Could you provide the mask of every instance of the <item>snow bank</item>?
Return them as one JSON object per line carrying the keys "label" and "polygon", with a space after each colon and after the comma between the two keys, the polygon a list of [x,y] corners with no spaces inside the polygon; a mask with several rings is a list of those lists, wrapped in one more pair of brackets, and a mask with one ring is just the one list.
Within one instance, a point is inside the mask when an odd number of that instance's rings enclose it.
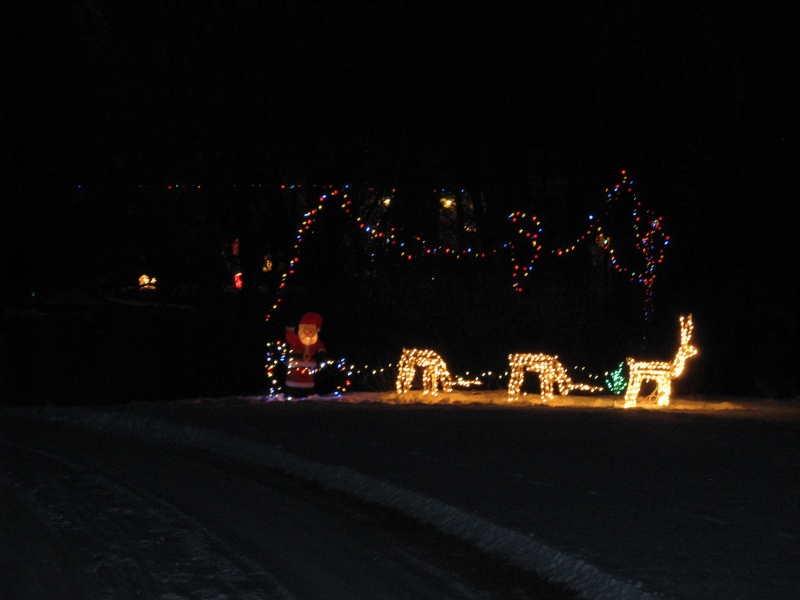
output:
{"label": "snow bank", "polygon": [[583,561],[551,547],[532,536],[501,526],[437,500],[345,467],[328,465],[303,458],[278,448],[218,431],[180,424],[142,414],[126,414],[82,408],[45,407],[32,411],[39,417],[77,427],[116,433],[127,437],[161,442],[210,451],[241,460],[247,460],[271,469],[276,469],[387,508],[398,510],[445,533],[473,543],[479,548],[503,558],[550,581],[563,583],[587,600],[646,600],[660,597],[643,590],[636,584],[620,580]]}

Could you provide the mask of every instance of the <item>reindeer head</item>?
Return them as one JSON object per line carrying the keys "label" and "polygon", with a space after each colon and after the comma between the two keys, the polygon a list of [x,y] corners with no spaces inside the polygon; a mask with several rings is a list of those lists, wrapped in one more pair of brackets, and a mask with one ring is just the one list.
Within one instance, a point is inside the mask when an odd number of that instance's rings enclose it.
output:
{"label": "reindeer head", "polygon": [[695,356],[698,352],[698,348],[690,344],[693,330],[693,325],[692,316],[690,313],[687,317],[679,316],[680,324],[680,345],[673,363],[672,374],[673,378],[680,376],[684,370],[685,362],[688,358]]}

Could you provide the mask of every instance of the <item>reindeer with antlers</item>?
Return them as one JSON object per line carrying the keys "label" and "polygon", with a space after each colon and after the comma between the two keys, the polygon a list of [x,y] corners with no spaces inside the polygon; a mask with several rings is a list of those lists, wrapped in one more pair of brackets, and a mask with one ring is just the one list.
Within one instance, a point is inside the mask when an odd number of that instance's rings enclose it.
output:
{"label": "reindeer with antlers", "polygon": [[672,362],[650,361],[638,361],[629,357],[625,359],[629,369],[629,380],[625,396],[624,408],[636,407],[638,395],[644,382],[654,381],[657,387],[653,394],[657,396],[657,403],[660,407],[669,405],[671,392],[671,380],[680,376],[684,370],[686,360],[696,355],[698,351],[696,347],[690,344],[693,330],[692,314],[685,317],[680,315],[680,345]]}

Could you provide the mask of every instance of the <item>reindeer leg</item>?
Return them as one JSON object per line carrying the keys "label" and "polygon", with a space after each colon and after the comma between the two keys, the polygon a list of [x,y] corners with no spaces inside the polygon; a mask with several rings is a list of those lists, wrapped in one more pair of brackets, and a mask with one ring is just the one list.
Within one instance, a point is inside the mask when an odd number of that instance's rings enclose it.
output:
{"label": "reindeer leg", "polygon": [[667,379],[662,382],[659,387],[659,395],[657,404],[660,406],[665,406],[669,405],[671,392],[671,382]]}
{"label": "reindeer leg", "polygon": [[631,376],[625,395],[624,407],[627,408],[636,406],[637,402],[637,398],[642,382],[637,376]]}

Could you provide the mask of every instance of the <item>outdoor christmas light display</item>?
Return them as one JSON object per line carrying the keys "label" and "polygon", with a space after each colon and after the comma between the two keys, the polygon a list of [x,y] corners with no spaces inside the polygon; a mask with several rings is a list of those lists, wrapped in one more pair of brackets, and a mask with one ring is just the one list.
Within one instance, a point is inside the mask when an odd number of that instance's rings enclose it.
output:
{"label": "outdoor christmas light display", "polygon": [[644,382],[656,382],[656,388],[653,393],[657,398],[657,405],[662,406],[669,405],[671,392],[671,380],[677,378],[683,373],[686,360],[699,352],[696,347],[690,344],[693,330],[692,314],[680,317],[680,345],[675,357],[672,362],[649,361],[638,361],[630,357],[626,359],[629,370],[628,386],[625,395],[624,408],[635,407],[637,403],[637,397]]}
{"label": "outdoor christmas light display", "polygon": [[[476,237],[477,225],[471,212],[487,215],[474,207],[469,190],[431,189],[439,207],[439,227],[443,223],[457,226],[458,234],[451,245],[442,244],[442,239],[424,239],[403,229],[391,218],[397,189],[369,188],[366,200],[363,190],[353,191],[350,186],[312,185],[276,185],[288,194],[300,189],[311,200],[308,210],[298,211],[293,250],[289,250],[285,260],[273,261],[273,256],[265,255],[261,268],[264,273],[273,272],[277,284],[269,290],[273,293],[271,305],[267,304],[265,322],[271,321],[280,310],[292,279],[303,267],[305,241],[316,235],[318,222],[323,214],[338,210],[355,235],[363,236],[362,243],[353,243],[352,247],[378,256],[382,253],[389,258],[395,255],[406,263],[442,254],[460,260],[490,260],[499,264],[505,259],[511,286],[515,293],[524,293],[538,262],[544,257],[572,255],[583,246],[587,248],[592,261],[599,260],[643,289],[644,318],[649,319],[652,312],[655,277],[664,262],[665,251],[670,242],[661,217],[645,205],[635,192],[633,182],[624,169],[617,183],[605,190],[603,205],[596,214],[589,214],[587,224],[579,229],[578,235],[557,236],[537,217],[518,211],[507,214],[510,227],[508,238]],[[231,259],[229,285],[234,289],[249,285],[235,261]],[[165,189],[190,193],[205,187],[198,184],[169,184]],[[225,258],[238,259],[239,239],[235,239],[226,247]],[[140,290],[155,290],[155,277],[141,276]],[[267,372],[274,371],[274,362],[281,362],[278,354],[270,352]],[[455,386],[462,384],[458,377],[452,379]],[[374,260],[377,269],[383,262]],[[261,188],[262,183],[248,186]],[[266,182],[263,187],[274,187]],[[393,265],[397,262],[383,261]]]}
{"label": "outdoor christmas light display", "polygon": [[608,372],[606,373],[605,382],[606,386],[611,393],[615,395],[621,395],[626,391],[627,383],[623,373],[625,365],[625,361],[622,361],[614,371]]}
{"label": "outdoor christmas light display", "polygon": [[[577,252],[579,245],[588,245],[593,262],[602,257],[612,269],[628,277],[632,283],[643,286],[643,315],[649,321],[653,311],[653,293],[656,273],[663,261],[670,239],[664,230],[662,218],[645,206],[637,196],[627,171],[622,170],[620,183],[606,190],[604,208],[598,215],[588,215],[588,224],[573,242],[561,246],[545,248],[542,242],[543,226],[539,218],[519,211],[507,215],[513,230],[512,240],[501,240],[493,247],[476,248],[466,245],[459,247],[432,243],[418,236],[403,236],[403,232],[384,221],[385,211],[392,202],[396,190],[391,190],[391,194],[374,196],[380,201],[362,206],[351,198],[350,186],[312,186],[321,189],[316,206],[303,214],[295,240],[294,255],[281,275],[274,302],[264,319],[269,322],[279,308],[290,279],[299,269],[304,238],[314,233],[315,225],[322,212],[330,210],[330,199],[341,199],[338,208],[355,223],[365,237],[366,247],[371,254],[396,252],[400,258],[410,261],[426,256],[445,255],[460,258],[486,259],[494,255],[506,255],[510,262],[511,283],[514,291],[521,293],[525,290],[524,280],[532,273],[535,265],[543,256],[567,256]],[[469,197],[465,189],[458,193],[437,188],[440,210],[447,214],[453,210],[457,197]],[[614,227],[627,233],[613,243],[606,230]],[[464,224],[466,230],[474,232],[475,224],[471,220]],[[281,186],[289,190],[303,186]]]}
{"label": "outdoor christmas light display", "polygon": [[[511,256],[512,268],[513,287],[516,292],[523,292],[522,278],[526,277],[532,272],[534,264],[540,257],[542,246],[539,240],[542,230],[540,221],[534,216],[528,218],[526,214],[518,211],[508,216],[509,221],[516,226],[519,225],[519,229],[515,232],[525,240],[518,245],[527,248],[529,256],[526,264],[521,264],[514,251],[517,247],[517,245],[511,244],[512,252]],[[527,229],[532,226],[533,230]]]}
{"label": "outdoor christmas light display", "polygon": [[293,326],[287,326],[285,333],[286,341],[290,348],[289,362],[286,380],[286,388],[287,394],[295,396],[305,396],[312,392],[315,385],[315,375],[319,366],[321,355],[326,352],[324,344],[319,340],[318,333],[321,329],[322,319],[320,315],[312,311],[303,315],[295,333]]}
{"label": "outdoor christmas light display", "polygon": [[[510,257],[513,288],[517,292],[523,292],[523,282],[543,254],[563,256],[576,252],[579,244],[588,244],[593,261],[603,259],[615,270],[628,276],[631,281],[644,286],[644,316],[648,320],[652,313],[652,295],[657,267],[663,262],[665,248],[669,243],[669,237],[664,233],[661,218],[645,208],[636,196],[626,171],[621,171],[621,182],[607,191],[606,210],[599,216],[589,215],[589,225],[576,241],[569,246],[545,249],[541,243],[542,225],[536,216],[531,217],[521,212],[511,213],[508,218],[516,228],[514,241],[502,243],[494,248],[475,249],[471,247],[456,248],[432,245],[418,236],[403,239],[401,230],[382,224],[383,210],[391,204],[393,196],[385,196],[380,204],[381,212],[369,219],[360,214],[350,195],[349,185],[338,189],[323,185],[317,206],[304,214],[296,237],[295,254],[282,275],[273,306],[266,316],[266,321],[270,320],[281,305],[283,293],[301,261],[301,250],[305,236],[312,234],[317,220],[329,204],[328,199],[341,197],[340,209],[358,224],[358,228],[367,238],[369,252],[397,252],[402,259],[410,261],[421,257],[442,254],[460,258],[484,259],[491,255],[506,254]],[[627,210],[633,226],[629,235],[636,245],[636,252],[627,254],[640,259],[630,264],[622,264],[603,225],[614,224],[609,215],[612,207],[618,212]],[[544,401],[552,397],[554,384],[558,383],[564,394],[577,389],[594,391],[602,388],[571,383],[570,377],[539,370],[540,379],[544,378]],[[398,371],[397,386],[399,394],[409,390],[417,367],[422,367],[425,360],[436,362],[435,358],[407,357]],[[445,190],[436,190],[443,211],[453,209],[449,201],[456,196]],[[442,390],[449,391],[455,385],[469,384],[451,376],[444,365],[442,373],[449,374],[449,383],[441,382]],[[426,393],[435,392],[440,382],[431,374],[424,384]],[[510,388],[518,386],[513,398],[518,394],[526,368]]]}
{"label": "outdoor christmas light display", "polygon": [[[280,398],[285,390],[285,381],[281,373],[286,373],[291,360],[291,349],[285,340],[279,339],[267,343],[265,371],[269,387],[266,393],[270,396]],[[357,368],[353,365],[348,365],[344,358],[321,360],[314,373],[315,390],[318,386],[318,379],[320,375],[329,370],[338,372],[329,376],[328,380],[336,380],[334,386],[324,392],[330,397],[340,396],[346,393],[351,383],[351,378]]]}
{"label": "outdoor christmas light display", "polygon": [[237,237],[229,244],[223,245],[222,255],[229,278],[228,286],[233,289],[241,290],[243,285],[243,274],[241,268],[239,254],[240,241]]}
{"label": "outdoor christmas light display", "polygon": [[157,277],[152,277],[146,274],[141,274],[138,280],[139,284],[139,290],[156,290],[157,281]]}
{"label": "outdoor christmas light display", "polygon": [[450,373],[445,362],[434,350],[404,349],[397,367],[398,376],[396,382],[396,387],[399,394],[409,392],[414,380],[417,368],[421,368],[424,394],[435,393],[440,385],[443,392],[451,392],[454,387],[467,388],[475,386],[480,386],[484,383],[479,378],[467,379]]}
{"label": "outdoor christmas light display", "polygon": [[[649,320],[653,310],[653,292],[657,268],[663,263],[666,248],[670,242],[670,238],[663,229],[663,218],[650,209],[646,208],[635,192],[632,181],[629,177],[627,171],[621,170],[621,182],[610,189],[606,189],[607,198],[605,214],[609,214],[612,208],[622,207],[630,212],[634,249],[634,257],[625,265],[621,264],[615,250],[607,237],[603,239],[605,249],[610,253],[612,268],[627,275],[632,281],[642,285],[644,289],[644,317]],[[602,219],[597,219],[596,231],[601,232]]]}
{"label": "outdoor christmas light display", "polygon": [[539,374],[542,402],[546,403],[554,398],[554,389],[557,384],[559,391],[562,395],[567,395],[574,390],[580,390],[592,392],[604,390],[599,386],[593,386],[573,382],[566,369],[560,362],[557,355],[516,353],[509,355],[509,363],[510,373],[508,389],[508,401],[518,400],[524,377],[526,372],[534,372]]}
{"label": "outdoor christmas light display", "polygon": [[[665,233],[662,217],[646,207],[636,193],[627,171],[621,170],[621,181],[611,188],[607,188],[603,210],[598,214],[589,214],[586,228],[570,243],[556,247],[544,248],[540,241],[544,229],[537,217],[529,217],[518,211],[507,216],[513,227],[515,239],[504,245],[510,252],[513,271],[512,275],[514,290],[521,293],[524,289],[524,278],[529,276],[538,260],[546,254],[553,256],[567,256],[577,251],[580,245],[587,245],[594,264],[601,261],[643,288],[643,316],[649,321],[653,312],[653,295],[656,274],[664,260],[666,247],[670,244],[670,237]],[[615,229],[614,244],[607,229]]]}
{"label": "outdoor christmas light display", "polygon": [[435,394],[439,386],[445,392],[451,392],[455,382],[441,356],[433,350],[425,349],[403,349],[397,369],[398,373],[396,384],[397,394],[407,393],[410,389],[416,373],[417,368],[422,368],[423,393],[427,394],[431,393]]}
{"label": "outdoor christmas light display", "polygon": [[[328,198],[328,194],[321,194],[318,205],[313,209],[305,213],[295,239],[294,249],[295,255],[289,262],[288,269],[282,274],[280,283],[277,290],[275,301],[270,311],[265,317],[265,321],[269,321],[278,308],[282,300],[282,296],[288,284],[288,280],[290,276],[295,274],[296,266],[300,259],[300,249],[305,234],[311,230],[316,220],[323,208],[325,200]],[[332,190],[329,195],[335,196],[338,195],[338,190]]]}

